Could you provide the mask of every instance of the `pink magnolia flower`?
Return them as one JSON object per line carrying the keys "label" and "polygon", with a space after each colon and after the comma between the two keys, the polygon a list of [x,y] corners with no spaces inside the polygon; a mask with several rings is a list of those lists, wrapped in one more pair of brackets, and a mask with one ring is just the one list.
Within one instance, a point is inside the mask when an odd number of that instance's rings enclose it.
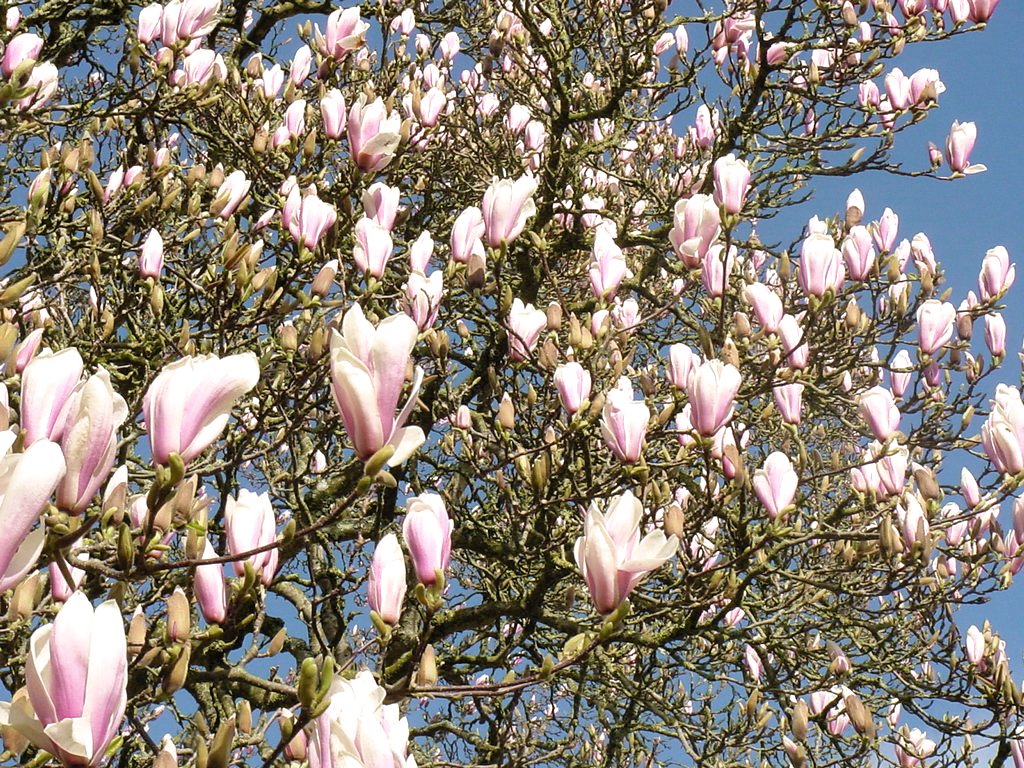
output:
{"label": "pink magnolia flower", "polygon": [[[193,585],[197,604],[205,619],[209,623],[218,624],[223,623],[227,616],[229,602],[227,588],[222,563],[206,562],[196,566],[193,579]],[[213,560],[219,557],[207,538],[204,543],[203,560]]]}
{"label": "pink magnolia flower", "polygon": [[908,388],[914,368],[909,352],[906,350],[900,350],[893,358],[890,374],[891,386],[894,396],[898,398],[902,398]]}
{"label": "pink magnolia flower", "polygon": [[210,207],[210,213],[227,220],[239,207],[248,194],[252,182],[246,177],[244,172],[240,170],[235,170],[227,176],[219,188],[216,196]]}
{"label": "pink magnolia flower", "polygon": [[315,249],[322,238],[334,224],[337,218],[336,209],[332,205],[321,200],[317,195],[315,189],[301,197],[297,212],[293,199],[298,196],[297,187],[293,187],[292,191],[289,196],[292,207],[287,225],[290,233],[296,242],[311,250]]}
{"label": "pink magnolia flower", "polygon": [[745,302],[750,305],[759,323],[765,332],[770,333],[776,332],[780,322],[785,313],[782,300],[776,292],[763,283],[757,282],[746,285],[743,290],[743,297]]}
{"label": "pink magnolia flower", "polygon": [[41,526],[31,532],[42,511],[65,471],[65,464],[59,445],[44,439],[35,442],[22,453],[10,453],[16,436],[10,431],[0,432],[0,593],[14,587],[35,564],[44,544],[45,530]]}
{"label": "pink magnolia flower", "polygon": [[510,358],[515,361],[522,361],[527,360],[534,349],[547,323],[546,313],[542,310],[535,308],[533,304],[523,304],[522,299],[516,298],[513,302],[506,323],[508,331]]}
{"label": "pink magnolia flower", "polygon": [[993,14],[1000,0],[967,0],[968,10],[968,18],[975,23],[987,23]]}
{"label": "pink magnolia flower", "polygon": [[308,45],[303,45],[298,48],[293,56],[289,69],[289,79],[291,83],[298,87],[307,79],[312,58],[312,51]]}
{"label": "pink magnolia flower", "polygon": [[581,407],[584,401],[589,399],[591,392],[592,381],[590,373],[578,362],[573,361],[557,366],[554,375],[554,380],[558,391],[561,404],[569,414],[575,414]]}
{"label": "pink magnolia flower", "polygon": [[994,398],[991,402],[991,412],[981,430],[982,443],[987,456],[999,471],[1006,474],[1016,475],[1024,470],[1024,404],[1018,389],[1004,384],[997,384]]}
{"label": "pink magnolia flower", "polygon": [[74,565],[71,563],[90,560],[88,553],[80,553],[76,556],[72,556],[66,564],[68,573],[71,578],[70,583],[65,577],[62,569],[56,561],[52,561],[48,567],[51,597],[58,602],[66,602],[70,597],[80,586],[86,574],[85,570]]}
{"label": "pink magnolia flower", "polygon": [[802,396],[805,385],[797,382],[779,385],[773,388],[773,399],[783,421],[789,424],[800,424],[802,412]]}
{"label": "pink magnolia flower", "polygon": [[463,210],[455,220],[450,239],[450,244],[452,260],[458,263],[468,263],[471,256],[475,254],[481,257],[485,255],[482,241],[485,231],[485,225],[482,211],[474,205]]}
{"label": "pink magnolia flower", "polygon": [[956,173],[972,174],[987,170],[985,166],[980,164],[970,164],[969,159],[977,137],[977,128],[974,122],[961,123],[954,121],[947,139],[945,149],[945,157],[950,169]]}
{"label": "pink magnolia flower", "polygon": [[714,183],[714,200],[728,214],[738,214],[742,209],[750,185],[751,175],[747,164],[743,161],[737,159],[733,154],[729,154],[716,160],[713,167]]}
{"label": "pink magnolia flower", "polygon": [[411,271],[416,272],[425,273],[434,252],[434,240],[428,230],[423,230],[414,242],[408,247],[409,265]]}
{"label": "pink magnolia flower", "polygon": [[924,764],[924,759],[933,754],[937,746],[935,742],[927,737],[925,733],[917,728],[907,731],[906,726],[898,733],[899,739],[895,745],[894,749],[900,768],[917,768]]}
{"label": "pink magnolia flower", "polygon": [[896,240],[898,234],[899,216],[887,207],[878,221],[872,223],[870,229],[876,245],[880,251],[886,252],[890,252]]}
{"label": "pink magnolia flower", "polygon": [[1002,316],[998,314],[990,314],[985,316],[985,341],[991,355],[996,358],[1000,358],[1004,356],[1006,352],[1006,323]]}
{"label": "pink magnolia flower", "polygon": [[382,182],[375,182],[363,194],[361,200],[365,217],[374,221],[389,232],[393,229],[399,210],[401,191],[398,187],[392,187]]}
{"label": "pink magnolia flower", "polygon": [[724,244],[715,244],[709,248],[702,262],[702,284],[709,295],[713,297],[723,296],[728,286],[728,281],[734,270],[737,262],[737,250],[735,246],[729,246],[727,250]]}
{"label": "pink magnolia flower", "polygon": [[378,543],[375,549],[367,579],[368,601],[370,608],[378,614],[385,624],[394,626],[399,621],[407,588],[407,573],[404,555],[395,533],[388,533]]}
{"label": "pink magnolia flower", "polygon": [[924,507],[916,494],[906,494],[902,503],[898,503],[895,509],[896,517],[901,529],[905,543],[908,549],[912,549],[915,543],[927,543],[930,531],[929,522]]}
{"label": "pink magnolia flower", "polygon": [[390,232],[373,220],[364,216],[355,225],[355,242],[353,248],[353,257],[358,268],[363,273],[379,279],[383,276],[387,264],[392,254],[394,246]]}
{"label": "pink magnolia flower", "polygon": [[315,31],[315,40],[318,48],[323,55],[338,60],[345,58],[350,52],[365,46],[365,34],[369,28],[369,24],[361,20],[359,5],[346,9],[337,9],[328,16],[326,36],[321,34],[318,26]]}
{"label": "pink magnolia flower", "polygon": [[919,347],[924,354],[931,355],[938,351],[948,342],[952,335],[956,318],[956,308],[950,303],[931,299],[924,302],[917,311],[917,316]]}
{"label": "pink magnolia flower", "polygon": [[1009,263],[1009,255],[1007,249],[1002,246],[998,246],[986,252],[979,275],[979,288],[982,300],[987,301],[1000,297],[1013,285],[1015,278],[1015,265]]}
{"label": "pink magnolia flower", "polygon": [[408,499],[406,516],[403,522],[403,534],[411,556],[418,581],[426,586],[435,585],[439,571],[442,575],[449,565],[451,546],[451,536],[454,525],[450,519],[442,497],[434,493],[424,493]]}
{"label": "pink magnolia flower", "polygon": [[123,398],[112,388],[108,372],[100,366],[97,373],[78,386],[68,399],[63,409],[64,419],[61,444],[66,464],[66,473],[57,488],[57,506],[74,514],[83,512],[110,474],[113,467],[118,439],[117,432],[128,416],[128,407]]}
{"label": "pink magnolia flower", "polygon": [[662,566],[678,549],[679,543],[676,535],[666,537],[661,530],[654,530],[641,539],[640,525],[643,514],[642,503],[628,490],[608,503],[606,512],[602,512],[596,501],[591,503],[585,517],[583,535],[576,540],[574,551],[575,560],[586,582],[596,609],[603,615],[613,613],[648,574]]}
{"label": "pink magnolia flower", "polygon": [[876,260],[876,253],[872,243],[871,235],[866,226],[858,225],[851,228],[847,236],[843,241],[841,250],[845,264],[851,278],[855,280],[865,280],[870,274]]}
{"label": "pink magnolia flower", "polygon": [[812,233],[803,241],[798,269],[798,282],[804,293],[810,296],[822,297],[830,290],[836,293],[840,290],[845,279],[845,269],[841,253],[835,246],[835,242],[829,235],[821,233]]}
{"label": "pink magnolia flower", "polygon": [[344,95],[338,89],[332,88],[321,99],[320,106],[325,135],[331,139],[338,139],[344,134],[347,113]]}
{"label": "pink magnolia flower", "polygon": [[18,108],[23,111],[33,110],[45,106],[57,91],[59,74],[55,65],[50,62],[43,62],[34,66],[30,72],[25,84],[27,88],[31,89],[31,93],[18,100]]}
{"label": "pink magnolia flower", "polygon": [[684,390],[689,380],[690,374],[694,366],[699,363],[699,355],[689,346],[680,343],[671,345],[669,349],[669,363],[667,368],[668,378],[671,384],[677,389]]}
{"label": "pink magnolia flower", "polygon": [[363,669],[353,680],[336,675],[327,693],[328,708],[316,719],[308,741],[306,757],[310,768],[345,768],[359,766],[370,768],[416,768],[415,758],[408,754],[409,727],[406,719],[400,716],[398,704],[384,704],[386,691],[377,685],[371,673]]}
{"label": "pink magnolia flower", "polygon": [[177,453],[187,465],[219,437],[227,423],[231,409],[236,401],[255,387],[259,379],[259,364],[255,354],[248,352],[220,358],[213,355],[187,356],[165,367],[149,387],[143,401],[143,413],[151,441],[153,461],[166,466],[171,453]]}
{"label": "pink magnolia flower", "polygon": [[139,275],[144,278],[159,279],[163,268],[164,250],[164,242],[157,229],[151,229],[139,251],[138,258],[138,265]]}
{"label": "pink magnolia flower", "polygon": [[686,394],[691,408],[690,417],[693,428],[704,437],[711,437],[731,419],[735,400],[743,379],[738,369],[732,365],[716,359],[702,363],[694,368],[687,383]]}
{"label": "pink magnolia flower", "polygon": [[44,42],[42,38],[35,34],[26,32],[16,35],[8,42],[4,51],[0,69],[5,77],[11,77],[18,68],[28,62],[37,61],[42,50]]}
{"label": "pink magnolia flower", "polygon": [[439,271],[434,271],[428,277],[418,271],[411,271],[403,289],[402,302],[403,309],[416,323],[418,328],[422,331],[433,325],[437,318],[443,293],[443,274]]}
{"label": "pink magnolia flower", "polygon": [[143,8],[140,14],[137,29],[137,35],[140,42],[144,44],[150,43],[158,38],[161,33],[163,6],[158,3],[153,3]]}
{"label": "pink magnolia flower", "polygon": [[614,240],[614,227],[610,229],[604,225],[596,228],[589,270],[590,281],[594,295],[599,299],[612,299],[623,279],[630,274],[624,254]]}
{"label": "pink magnolia flower", "polygon": [[383,169],[393,160],[401,140],[401,117],[393,110],[388,112],[381,97],[369,102],[365,94],[361,94],[355,103],[351,106],[348,117],[348,136],[352,159],[356,166],[363,172],[374,173]]}
{"label": "pink magnolia flower", "polygon": [[423,375],[422,369],[417,366],[409,398],[401,412],[395,413],[405,380],[405,373],[418,333],[416,323],[404,313],[386,317],[376,328],[366,318],[359,304],[354,304],[343,316],[340,332],[332,329],[330,346],[332,390],[347,433],[360,460],[366,461],[387,444],[396,449],[388,463],[392,465],[402,464],[426,439],[419,426],[404,427],[415,405]]}
{"label": "pink magnolia flower", "polygon": [[891,392],[883,387],[875,386],[862,393],[858,399],[858,412],[860,416],[868,425],[876,439],[883,442],[895,434],[899,427],[901,415]]}
{"label": "pink magnolia flower", "polygon": [[784,453],[776,451],[769,454],[762,467],[754,472],[752,479],[754,490],[759,500],[765,508],[771,520],[775,520],[781,514],[792,504],[799,484],[799,478],[789,458]]}
{"label": "pink magnolia flower", "polygon": [[634,400],[632,386],[627,378],[621,377],[617,386],[607,393],[605,403],[602,412],[601,431],[606,444],[620,461],[627,464],[633,464],[639,460],[644,446],[647,427],[651,412],[643,400]]}
{"label": "pink magnolia flower", "polygon": [[120,728],[126,706],[127,650],[123,620],[116,602],[108,600],[95,609],[81,591],[76,591],[61,608],[52,624],[41,627],[32,634],[25,666],[27,698],[15,698],[8,713],[10,725],[36,746],[56,756],[67,765],[97,765]]}
{"label": "pink magnolia flower", "polygon": [[[238,555],[256,548],[273,544],[277,538],[275,513],[268,493],[257,494],[244,488],[239,490],[237,497],[227,496],[224,506],[224,521],[228,552],[232,555]],[[233,564],[234,572],[240,576],[245,574],[245,562],[250,563],[254,571],[265,586],[269,586],[273,579],[278,563],[278,548],[272,548],[252,555],[244,560],[236,560]]]}
{"label": "pink magnolia flower", "polygon": [[70,347],[55,354],[45,349],[32,359],[24,369],[21,379],[21,426],[25,433],[24,444],[28,446],[41,439],[60,440],[64,427],[64,421],[59,418],[64,405],[78,384],[83,372],[84,364],[77,349]]}
{"label": "pink magnolia flower", "polygon": [[537,180],[531,176],[525,175],[514,181],[510,179],[495,180],[485,192],[481,208],[487,245],[497,247],[504,243],[511,243],[519,236],[525,227],[527,219],[531,218],[537,210],[532,196],[537,188]]}
{"label": "pink magnolia flower", "polygon": [[713,198],[708,195],[698,194],[686,199],[681,199],[675,204],[672,229],[669,236],[678,258],[688,267],[695,268],[702,264],[710,246],[716,241],[719,235],[721,222],[719,209]]}

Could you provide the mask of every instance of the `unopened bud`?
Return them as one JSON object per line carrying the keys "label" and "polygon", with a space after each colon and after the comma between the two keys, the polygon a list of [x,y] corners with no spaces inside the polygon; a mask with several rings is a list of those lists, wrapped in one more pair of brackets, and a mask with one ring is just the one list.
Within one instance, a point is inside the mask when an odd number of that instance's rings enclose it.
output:
{"label": "unopened bud", "polygon": [[417,687],[424,688],[428,688],[434,686],[438,679],[438,674],[436,656],[433,646],[431,644],[427,644],[422,654],[419,666],[417,670],[415,683]]}
{"label": "unopened bud", "polygon": [[180,587],[176,587],[167,601],[167,627],[168,635],[174,642],[180,642],[188,638],[190,633],[191,612],[188,598]]}

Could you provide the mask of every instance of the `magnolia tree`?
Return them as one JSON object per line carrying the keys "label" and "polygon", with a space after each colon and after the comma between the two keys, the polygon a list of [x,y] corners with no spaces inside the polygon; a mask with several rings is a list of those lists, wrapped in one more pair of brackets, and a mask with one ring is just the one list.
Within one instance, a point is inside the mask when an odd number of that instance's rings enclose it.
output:
{"label": "magnolia tree", "polygon": [[7,8],[0,88],[0,130],[4,140],[0,426],[0,571],[3,764],[373,767],[455,766],[856,765],[923,766],[1024,763],[1022,698],[996,627],[959,627],[955,611],[1009,585],[1024,559],[1024,407],[1019,390],[988,378],[1007,356],[1002,302],[1015,277],[1007,249],[978,243],[978,286],[949,286],[926,235],[901,232],[898,211],[851,190],[845,209],[789,222],[790,242],[760,238],[757,223],[810,196],[814,178],[877,170],[953,178],[971,174],[975,124],[943,122],[921,168],[894,164],[896,135],[937,111],[945,88],[935,69],[900,70],[903,48],[982,29],[998,0],[845,0],[383,2],[332,8],[321,2],[178,0],[149,5],[55,1]]}

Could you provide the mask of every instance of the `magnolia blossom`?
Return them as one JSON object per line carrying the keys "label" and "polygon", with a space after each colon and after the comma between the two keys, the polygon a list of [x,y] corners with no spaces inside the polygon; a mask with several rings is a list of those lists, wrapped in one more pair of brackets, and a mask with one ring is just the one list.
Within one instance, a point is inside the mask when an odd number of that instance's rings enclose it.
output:
{"label": "magnolia blossom", "polygon": [[952,335],[956,318],[956,309],[950,302],[943,302],[933,299],[929,299],[922,304],[917,312],[917,316],[919,347],[924,354],[933,354],[939,350],[948,342]]}
{"label": "magnolia blossom", "polygon": [[592,382],[590,373],[578,362],[573,361],[557,366],[554,375],[554,379],[562,405],[569,414],[575,414],[590,397]]}
{"label": "magnolia blossom", "polygon": [[1024,470],[1024,404],[1017,388],[1002,384],[997,384],[995,397],[991,402],[991,413],[981,429],[982,444],[988,457],[999,471],[1006,474],[1016,475]]}
{"label": "magnolia blossom", "polygon": [[370,173],[380,171],[392,161],[401,141],[401,116],[393,110],[389,112],[381,98],[377,98],[369,102],[365,94],[361,94],[355,103],[351,106],[348,116],[348,136],[352,159],[356,166],[362,171]]}
{"label": "magnolia blossom", "polygon": [[162,271],[164,258],[164,242],[157,229],[151,229],[139,250],[138,259],[138,270],[141,277],[146,278],[159,279]]}
{"label": "magnolia blossom", "polygon": [[736,367],[716,359],[705,362],[694,368],[687,383],[686,392],[691,408],[690,413],[691,424],[698,433],[706,437],[712,436],[731,419],[736,396],[742,382],[741,374]]}
{"label": "magnolia blossom", "polygon": [[251,183],[242,170],[236,170],[227,176],[221,184],[214,200],[210,207],[211,214],[226,219],[232,215],[239,207],[248,194]]}
{"label": "magnolia blossom", "polygon": [[21,379],[21,426],[25,433],[24,442],[27,447],[40,439],[59,440],[63,432],[64,421],[60,416],[65,403],[77,386],[82,375],[84,364],[78,350],[71,346],[55,354],[46,348],[32,359],[24,369]]}
{"label": "magnolia blossom", "polygon": [[971,174],[986,171],[986,166],[979,164],[971,164],[969,159],[977,137],[977,129],[975,123],[971,122],[961,123],[954,121],[945,145],[945,159],[951,170],[957,173]]}
{"label": "magnolia blossom", "polygon": [[318,26],[315,31],[316,45],[323,55],[340,60],[352,51],[365,46],[365,37],[370,25],[362,21],[360,15],[360,9],[358,5],[346,9],[337,9],[328,16],[326,36],[322,34]]}
{"label": "magnolia blossom", "polygon": [[677,201],[674,208],[673,227],[669,236],[671,242],[679,259],[688,267],[695,268],[702,264],[709,248],[719,237],[721,220],[719,209],[713,198],[709,195],[697,194],[691,197]]}
{"label": "magnolia blossom", "polygon": [[[211,562],[205,562],[196,566],[193,582],[195,596],[199,608],[207,622],[219,624],[226,620],[229,602],[226,582],[224,576],[223,566],[219,563]],[[205,539],[202,560],[207,561],[216,559],[217,555],[208,539]]]}
{"label": "magnolia blossom", "polygon": [[586,582],[597,612],[605,615],[615,611],[647,574],[663,565],[678,549],[679,543],[675,534],[666,538],[661,530],[651,531],[641,541],[640,524],[643,514],[642,503],[628,490],[609,502],[606,512],[602,512],[596,501],[591,503],[585,518],[583,535],[576,540],[574,550],[575,560]]}
{"label": "magnolia blossom", "polygon": [[749,168],[745,162],[736,158],[733,154],[729,154],[716,160],[713,167],[714,183],[714,200],[727,214],[737,214],[741,211],[750,185],[751,175]]}
{"label": "magnolia blossom", "polygon": [[645,440],[647,425],[650,419],[650,411],[643,400],[634,400],[632,387],[628,378],[621,377],[618,386],[607,394],[602,414],[601,431],[606,444],[621,462],[631,464],[637,462],[641,456]]}
{"label": "magnolia blossom", "polygon": [[447,569],[450,558],[451,536],[454,525],[450,519],[442,497],[434,493],[425,493],[410,498],[407,503],[407,512],[403,525],[403,535],[410,552],[419,582],[428,586],[436,583],[438,571],[442,574]]}
{"label": "magnolia blossom", "polygon": [[781,297],[773,290],[763,283],[757,282],[745,286],[742,294],[745,302],[751,306],[755,316],[762,327],[768,333],[776,332],[785,312]]}
{"label": "magnolia blossom", "polygon": [[840,290],[845,279],[845,268],[841,253],[835,246],[834,240],[828,234],[812,232],[803,242],[798,270],[798,282],[804,293],[811,296],[822,297],[829,290],[836,292]]}
{"label": "magnolia blossom", "polygon": [[1000,297],[1013,285],[1015,278],[1015,264],[1010,264],[1008,250],[1002,246],[998,246],[986,252],[979,275],[979,288],[982,300],[987,301]]}
{"label": "magnolia blossom", "polygon": [[26,32],[14,36],[7,42],[0,65],[0,70],[5,77],[10,78],[19,66],[37,60],[43,48],[44,40],[36,34]]}
{"label": "magnolia blossom", "polygon": [[535,347],[539,338],[547,323],[546,313],[542,310],[535,308],[533,304],[523,304],[521,299],[515,298],[508,314],[507,322],[510,356],[512,360],[519,361],[527,360]]}
{"label": "magnolia blossom", "polygon": [[669,349],[669,363],[667,369],[668,378],[672,386],[683,391],[686,387],[693,367],[699,363],[700,357],[693,349],[682,343],[671,345]]}
{"label": "magnolia blossom", "polygon": [[777,451],[769,454],[762,467],[754,472],[752,482],[756,495],[768,513],[770,519],[774,520],[788,508],[794,499],[799,483],[799,478],[790,460],[786,454]]}
{"label": "magnolia blossom", "polygon": [[[224,521],[228,552],[233,556],[276,543],[276,523],[274,511],[268,493],[257,494],[242,487],[236,497],[227,496],[224,506]],[[232,564],[236,575],[244,575],[247,561],[265,586],[269,586],[273,579],[278,563],[278,549],[274,547],[252,555],[244,560],[237,560]]]}
{"label": "magnolia blossom", "polygon": [[97,765],[120,728],[127,702],[127,648],[123,621],[116,601],[108,600],[95,609],[81,591],[76,591],[65,601],[53,623],[39,628],[32,634],[25,666],[27,696],[15,695],[6,717],[10,726],[36,746],[56,756],[66,765]]}
{"label": "magnolia blossom", "polygon": [[925,758],[933,754],[937,746],[935,742],[927,737],[924,732],[916,728],[908,731],[905,726],[899,733],[899,739],[894,748],[900,768],[916,768],[922,765]]}
{"label": "magnolia blossom", "polygon": [[805,385],[798,382],[779,385],[773,388],[773,400],[784,422],[790,424],[800,424],[802,413],[802,397]]}
{"label": "magnolia blossom", "polygon": [[117,431],[129,415],[127,404],[121,396],[113,390],[107,371],[101,367],[96,374],[78,386],[64,406],[65,419],[61,441],[67,471],[57,489],[57,505],[71,513],[81,513],[88,505],[113,468],[117,443]]}
{"label": "magnolia blossom", "polygon": [[860,394],[858,401],[858,412],[862,419],[867,422],[875,438],[883,442],[893,435],[899,428],[901,414],[895,402],[892,392],[880,386],[876,386]]}
{"label": "magnolia blossom", "polygon": [[403,287],[402,304],[403,309],[416,323],[418,328],[422,331],[433,325],[436,320],[440,307],[444,288],[442,271],[434,271],[429,276],[417,271],[412,271]]}
{"label": "magnolia blossom", "polygon": [[408,754],[409,727],[406,719],[400,717],[398,704],[384,705],[386,690],[378,686],[370,672],[363,669],[353,680],[336,675],[327,693],[328,708],[315,720],[307,747],[307,759],[311,768],[416,768],[415,758]]}
{"label": "magnolia blossom", "polygon": [[407,575],[404,555],[395,533],[388,533],[378,543],[375,549],[367,579],[368,601],[370,608],[377,613],[385,624],[394,625],[398,623],[407,589],[406,579]]}
{"label": "magnolia blossom", "polygon": [[347,115],[345,98],[340,90],[332,88],[321,98],[320,106],[325,135],[331,139],[338,139],[344,134]]}
{"label": "magnolia blossom", "polygon": [[363,217],[355,225],[355,243],[353,249],[353,258],[360,271],[378,279],[383,276],[386,266],[393,252],[393,240],[389,231],[372,219]]}
{"label": "magnolia blossom", "polygon": [[422,369],[417,366],[411,391],[405,406],[396,416],[395,412],[405,379],[405,373],[418,333],[417,325],[408,315],[398,314],[387,317],[375,328],[356,303],[344,314],[340,332],[332,328],[330,345],[332,390],[346,430],[359,458],[365,462],[387,444],[395,449],[389,463],[393,465],[401,464],[425,441],[425,435],[419,426],[404,427],[415,405],[423,375]]}
{"label": "magnolia blossom", "polygon": [[322,238],[334,224],[337,218],[337,213],[334,206],[320,199],[314,190],[300,197],[297,186],[293,188],[285,205],[288,210],[287,228],[296,242],[309,249],[315,249]]}
{"label": "magnolia blossom", "polygon": [[598,226],[595,231],[595,237],[589,269],[590,280],[593,292],[597,299],[608,299],[613,297],[622,281],[630,272],[627,266],[625,257],[621,249],[614,241],[614,227]]}
{"label": "magnolia blossom", "polygon": [[485,192],[481,208],[487,245],[495,248],[504,243],[511,243],[522,233],[528,219],[535,215],[536,207],[533,196],[537,188],[537,181],[533,176],[525,175],[514,181],[510,179],[494,180]]}
{"label": "magnolia blossom", "polygon": [[45,531],[41,526],[32,531],[45,505],[65,472],[65,463],[59,445],[44,439],[35,442],[22,453],[10,453],[17,435],[10,431],[2,431],[0,435],[0,594],[13,586],[33,567],[41,552],[45,538]]}
{"label": "magnolia blossom", "polygon": [[485,233],[485,225],[482,211],[474,205],[463,210],[455,220],[450,238],[451,259],[458,263],[468,263],[472,255],[485,256],[482,240]]}
{"label": "magnolia blossom", "polygon": [[903,502],[896,505],[895,512],[907,549],[912,549],[915,544],[927,544],[929,538],[930,526],[924,506],[916,494],[909,493],[904,496]]}

